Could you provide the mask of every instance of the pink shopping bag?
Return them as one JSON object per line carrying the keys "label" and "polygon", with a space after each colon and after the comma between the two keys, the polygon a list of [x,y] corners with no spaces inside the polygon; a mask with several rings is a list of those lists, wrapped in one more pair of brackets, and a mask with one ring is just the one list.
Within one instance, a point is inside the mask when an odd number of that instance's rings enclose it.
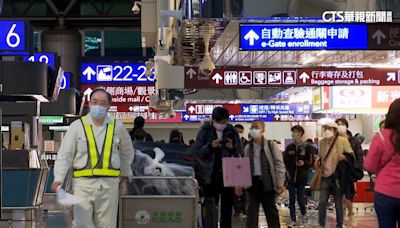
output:
{"label": "pink shopping bag", "polygon": [[223,175],[224,187],[250,187],[252,184],[250,164],[249,158],[229,157],[224,157],[222,160],[222,167]]}

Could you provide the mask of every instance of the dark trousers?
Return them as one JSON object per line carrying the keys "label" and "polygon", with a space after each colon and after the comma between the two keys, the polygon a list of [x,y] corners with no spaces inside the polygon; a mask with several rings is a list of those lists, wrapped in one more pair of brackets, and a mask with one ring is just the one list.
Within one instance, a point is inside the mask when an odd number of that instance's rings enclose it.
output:
{"label": "dark trousers", "polygon": [[253,177],[252,182],[252,187],[249,188],[247,192],[248,208],[248,214],[246,224],[246,228],[258,228],[259,209],[260,202],[263,208],[269,228],[280,228],[279,214],[278,210],[276,206],[276,192],[272,191],[264,192],[263,181],[258,177]]}
{"label": "dark trousers", "polygon": [[336,178],[333,176],[327,178],[323,177],[322,178],[321,182],[321,186],[319,202],[318,211],[319,209],[319,224],[324,227],[325,227],[328,202],[330,195],[334,195],[336,213],[336,217],[337,223],[336,227],[338,228],[342,228],[343,226],[343,195],[340,190],[336,183]]}
{"label": "dark trousers", "polygon": [[238,214],[242,212],[243,214],[247,214],[247,209],[246,194],[241,194],[243,195],[239,196],[240,197],[234,196],[233,207],[236,214]]}
{"label": "dark trousers", "polygon": [[289,198],[289,204],[291,220],[295,222],[296,222],[296,206],[295,208],[296,198],[299,205],[302,215],[305,215],[306,213],[305,198],[305,184],[295,183],[290,183],[288,184]]}
{"label": "dark trousers", "polygon": [[380,193],[379,192],[375,192],[374,197],[374,204],[378,219],[379,223],[379,227],[384,228],[396,228],[396,222],[398,225],[399,228],[400,226],[400,199],[391,197]]}
{"label": "dark trousers", "polygon": [[205,200],[203,204],[204,212],[203,214],[204,228],[216,228],[218,224],[218,206],[219,200],[221,197],[221,209],[220,228],[232,228],[232,209],[233,205],[234,189],[232,188],[223,187],[222,180],[218,183],[217,178],[209,184],[204,186],[204,190]]}

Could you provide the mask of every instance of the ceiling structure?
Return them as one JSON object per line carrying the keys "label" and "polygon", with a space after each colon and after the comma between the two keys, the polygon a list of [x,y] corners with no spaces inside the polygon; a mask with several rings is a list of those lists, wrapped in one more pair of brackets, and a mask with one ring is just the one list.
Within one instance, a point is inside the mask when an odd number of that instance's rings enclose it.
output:
{"label": "ceiling structure", "polygon": [[133,3],[131,0],[67,0],[69,1],[61,0],[5,0],[1,14],[2,19],[21,19],[30,21],[31,24],[37,27],[47,27],[63,25],[74,27],[98,27],[102,26],[135,27],[140,27],[140,14],[133,14],[131,10]]}
{"label": "ceiling structure", "polygon": [[[204,45],[202,37],[206,33],[210,34],[212,38],[210,42],[210,55],[217,68],[223,68],[231,66],[239,66],[259,68],[270,68],[275,67],[279,68],[290,67],[292,68],[325,66],[340,67],[397,67],[400,63],[400,51],[327,51],[323,50],[319,51],[239,51],[239,24],[246,21],[234,20],[229,21],[223,20],[201,19],[189,20],[183,20],[178,32],[173,51],[174,53],[173,64],[189,66],[196,66],[202,61],[204,54]],[[273,101],[274,95],[286,90],[290,91],[297,88],[283,87],[270,87],[266,88],[255,88],[251,90],[258,90],[261,96],[241,96],[234,88],[233,93],[235,99],[260,99]],[[203,95],[197,94],[195,97],[199,99],[208,99]],[[269,23],[266,21],[256,21],[261,22]]]}
{"label": "ceiling structure", "polygon": [[[372,67],[382,65],[396,65],[400,64],[400,51],[394,51],[314,51],[239,51],[239,24],[245,22],[238,20],[231,20],[230,22],[225,20],[196,19],[194,20],[184,20],[178,32],[174,52],[174,57],[173,64],[189,66],[196,66],[203,59],[204,53],[203,35],[207,33],[211,34],[212,38],[210,42],[210,52],[211,58],[217,67],[239,66],[264,68],[269,67],[299,67],[322,66],[363,67]],[[261,23],[267,21],[256,21]]]}

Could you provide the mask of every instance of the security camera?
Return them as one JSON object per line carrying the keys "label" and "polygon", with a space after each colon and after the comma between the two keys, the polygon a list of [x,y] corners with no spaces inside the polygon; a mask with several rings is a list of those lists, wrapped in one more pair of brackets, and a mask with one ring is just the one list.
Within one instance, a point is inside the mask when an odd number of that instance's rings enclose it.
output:
{"label": "security camera", "polygon": [[215,69],[215,65],[211,59],[209,55],[209,54],[205,55],[204,55],[203,59],[200,63],[199,66],[199,68],[202,74],[207,75],[207,76],[212,74],[213,70]]}
{"label": "security camera", "polygon": [[134,14],[139,14],[141,10],[141,2],[137,1],[135,1],[133,6],[132,9],[131,9]]}
{"label": "security camera", "polygon": [[168,110],[165,112],[166,116],[167,114],[169,118],[173,118],[176,117],[176,113],[172,108]]}
{"label": "security camera", "polygon": [[155,64],[154,61],[150,60],[151,61],[146,61],[145,63],[146,69],[145,74],[147,78],[148,76],[148,78],[152,76],[153,74],[152,68],[153,69]]}
{"label": "security camera", "polygon": [[211,60],[209,50],[210,35],[209,34],[205,34],[204,33],[203,38],[205,49],[205,51],[204,56],[202,60],[199,64],[199,68],[202,74],[207,75],[207,76],[212,74],[213,70],[215,69],[215,65],[213,61]]}

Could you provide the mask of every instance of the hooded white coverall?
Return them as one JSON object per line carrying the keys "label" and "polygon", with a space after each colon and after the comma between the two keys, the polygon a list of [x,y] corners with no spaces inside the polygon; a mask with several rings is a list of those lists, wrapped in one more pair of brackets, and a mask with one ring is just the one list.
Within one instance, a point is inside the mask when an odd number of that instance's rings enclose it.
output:
{"label": "hooded white coverall", "polygon": [[[73,227],[78,228],[115,228],[117,221],[119,187],[120,177],[80,177],[78,178],[73,178],[73,187],[74,195],[84,198],[83,202],[73,207],[73,217],[74,215]],[[62,159],[55,162],[54,171],[55,181],[63,182],[70,168],[81,169],[86,166],[88,159],[90,159],[88,151],[88,144],[84,129],[80,119],[72,122],[63,140],[58,153]],[[115,119],[115,129],[113,139],[111,159],[111,164],[113,168],[120,168],[121,176],[128,177],[133,177],[131,166],[134,156],[133,145],[129,134],[123,124]],[[86,124],[92,125],[93,133],[99,153],[102,153],[103,146],[105,139],[107,124],[111,122],[111,118],[107,116],[102,126],[96,128],[89,113],[86,117]]]}

